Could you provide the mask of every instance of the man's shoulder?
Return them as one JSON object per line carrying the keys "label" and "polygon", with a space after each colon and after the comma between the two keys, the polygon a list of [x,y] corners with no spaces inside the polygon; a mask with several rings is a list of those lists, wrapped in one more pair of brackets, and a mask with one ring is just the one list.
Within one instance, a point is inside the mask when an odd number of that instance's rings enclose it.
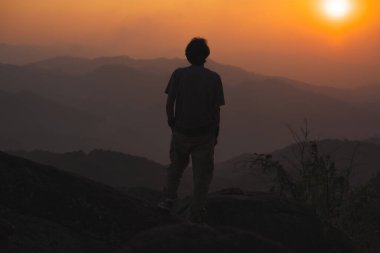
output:
{"label": "man's shoulder", "polygon": [[206,70],[209,74],[214,76],[215,77],[220,78],[220,75],[216,72],[207,68],[205,68],[205,72]]}
{"label": "man's shoulder", "polygon": [[188,67],[180,67],[176,68],[173,72],[174,73],[179,73],[183,72],[188,71]]}
{"label": "man's shoulder", "polygon": [[[173,75],[179,75],[188,73],[192,73],[192,67],[190,66],[186,67],[180,67],[174,70]],[[208,76],[214,79],[221,79],[220,75],[216,72],[205,67],[201,69],[203,70],[203,72]]]}

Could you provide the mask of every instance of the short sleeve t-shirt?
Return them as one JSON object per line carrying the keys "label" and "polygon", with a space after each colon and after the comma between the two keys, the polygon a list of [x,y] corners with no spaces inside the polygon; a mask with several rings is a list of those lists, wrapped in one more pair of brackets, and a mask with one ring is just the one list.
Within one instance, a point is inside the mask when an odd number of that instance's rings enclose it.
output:
{"label": "short sleeve t-shirt", "polygon": [[175,100],[175,128],[180,132],[187,133],[200,134],[210,132],[217,128],[217,124],[216,113],[219,106],[225,105],[225,103],[222,82],[220,76],[215,72],[201,66],[192,65],[188,67],[176,69],[173,73],[166,88],[165,92],[170,97]]}

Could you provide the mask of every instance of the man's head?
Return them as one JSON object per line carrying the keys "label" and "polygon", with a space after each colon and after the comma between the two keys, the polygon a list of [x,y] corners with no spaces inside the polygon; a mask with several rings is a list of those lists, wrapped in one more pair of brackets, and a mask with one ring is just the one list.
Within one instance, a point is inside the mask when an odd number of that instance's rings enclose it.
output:
{"label": "man's head", "polygon": [[197,37],[198,38],[193,38],[187,46],[186,49],[186,55],[187,59],[191,64],[196,65],[202,65],[206,62],[206,58],[210,55],[210,50],[205,39]]}

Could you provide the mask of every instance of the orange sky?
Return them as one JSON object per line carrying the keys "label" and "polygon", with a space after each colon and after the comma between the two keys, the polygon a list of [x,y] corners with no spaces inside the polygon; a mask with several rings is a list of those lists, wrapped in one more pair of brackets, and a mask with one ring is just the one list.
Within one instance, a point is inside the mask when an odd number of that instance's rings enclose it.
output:
{"label": "orange sky", "polygon": [[320,7],[322,0],[135,0],[0,0],[0,42],[16,44],[84,44],[96,50],[98,55],[123,54],[135,57],[183,57],[184,46],[192,36],[203,36],[208,39],[212,50],[212,58],[221,62],[241,66],[255,72],[274,75],[280,75],[322,85],[339,86],[348,86],[374,84],[380,84],[380,20],[380,3],[376,0],[350,0],[356,3],[353,11],[347,19],[335,22],[323,14]]}

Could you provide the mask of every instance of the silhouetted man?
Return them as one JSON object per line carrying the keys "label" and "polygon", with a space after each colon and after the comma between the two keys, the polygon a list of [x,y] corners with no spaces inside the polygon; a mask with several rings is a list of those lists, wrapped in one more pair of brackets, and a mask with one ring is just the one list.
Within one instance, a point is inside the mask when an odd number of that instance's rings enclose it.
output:
{"label": "silhouetted man", "polygon": [[202,223],[205,217],[206,212],[205,208],[207,196],[212,178],[214,167],[214,148],[217,142],[219,132],[220,114],[220,106],[225,104],[222,84],[220,76],[216,73],[204,67],[206,60],[210,53],[210,50],[205,39],[201,38],[193,38],[186,48],[186,56],[191,66],[177,69],[173,72],[165,92],[167,96],[166,113],[167,111],[168,124],[172,130],[170,153],[171,164],[168,168],[166,185],[165,189],[166,199],[157,206],[163,209],[170,210],[177,198],[177,192],[184,169],[188,166],[190,155],[192,159],[194,191],[190,214],[190,221],[198,223]]}

